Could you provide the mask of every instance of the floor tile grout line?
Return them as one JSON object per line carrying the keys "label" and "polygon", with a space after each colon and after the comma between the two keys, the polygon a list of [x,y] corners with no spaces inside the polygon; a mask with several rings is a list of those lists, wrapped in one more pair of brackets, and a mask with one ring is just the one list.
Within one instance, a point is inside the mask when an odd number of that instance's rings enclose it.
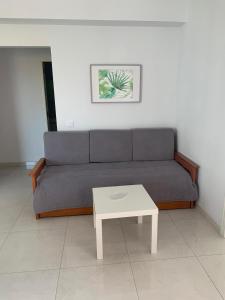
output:
{"label": "floor tile grout line", "polygon": [[22,230],[11,231],[8,233],[23,233],[30,232],[28,233],[36,232],[51,231],[49,232],[56,231],[54,232],[58,231],[60,232],[61,231],[66,232],[66,229],[64,228],[55,228],[57,229],[51,228],[46,228],[42,229],[36,228],[38,229],[34,229]]}
{"label": "floor tile grout line", "polygon": [[126,250],[128,256],[128,260],[130,269],[134,284],[137,296],[137,298],[138,300],[140,299],[136,283],[133,270],[132,268],[132,264],[131,263],[129,254],[127,246],[127,241],[125,235],[124,229],[123,226],[122,221],[120,218],[120,223],[121,229],[123,236],[125,244]]}
{"label": "floor tile grout line", "polygon": [[192,258],[195,256],[193,255],[188,255],[190,256],[174,257],[163,258],[155,259],[150,259],[152,258],[146,259],[142,259],[138,260],[140,259],[131,260],[130,263],[142,263],[147,262],[145,263],[154,262],[161,262],[173,260],[177,260],[181,259]]}
{"label": "floor tile grout line", "polygon": [[[12,230],[16,224],[22,214],[22,213],[24,209],[27,204],[26,203],[22,206],[21,210],[18,215],[15,221],[7,232],[7,234],[2,243],[0,247],[0,251],[2,250],[5,244],[9,237],[9,236],[12,232]],[[33,191],[29,192],[29,196],[27,196],[27,202],[32,196],[32,192]],[[12,172],[16,172],[14,171],[16,170],[12,171]]]}
{"label": "floor tile grout line", "polygon": [[17,271],[7,272],[0,273],[0,276],[3,275],[17,274],[26,273],[45,272],[46,271],[57,271],[61,269],[62,270],[71,270],[89,268],[94,267],[92,268],[107,266],[119,265],[123,264],[127,264],[132,263],[130,264],[139,263],[151,263],[167,261],[180,260],[188,258],[193,258],[193,256],[186,256],[188,257],[169,258],[165,259],[149,260],[135,260],[130,262],[128,261],[118,262],[110,263],[106,263],[102,265],[90,265],[74,266],[68,267],[54,268],[47,268],[32,270]]}
{"label": "floor tile grout line", "polygon": [[60,269],[58,268],[47,268],[45,269],[28,270],[20,271],[4,272],[2,274],[0,271],[0,276],[8,275],[19,274],[29,273],[44,272],[53,271],[57,271]]}
{"label": "floor tile grout line", "polygon": [[62,263],[64,252],[65,246],[67,235],[69,223],[69,219],[68,217],[66,227],[64,235],[64,239],[63,244],[62,251],[61,255],[59,268],[57,281],[56,284],[55,298],[55,300],[57,299],[58,288],[60,276],[61,275]]}
{"label": "floor tile grout line", "polygon": [[[88,268],[93,267],[93,268],[97,267],[118,265],[125,264],[129,263],[129,261],[124,261],[122,262],[106,263],[102,265],[87,265],[77,266],[65,267],[61,267],[61,270],[70,270]],[[195,256],[185,256],[187,257],[168,258],[164,259],[150,260],[135,260],[130,262],[131,264],[138,263],[153,263],[167,261],[180,260],[189,258],[193,258]],[[47,268],[32,270],[17,271],[7,272],[0,273],[0,276],[3,275],[17,274],[24,273],[31,273],[49,271],[56,271],[60,269],[56,267],[57,268]]]}
{"label": "floor tile grout line", "polygon": [[99,267],[112,265],[123,264],[130,263],[151,262],[157,262],[162,261],[160,262],[173,260],[180,259],[192,258],[195,256],[185,256],[183,257],[168,258],[162,259],[158,259],[150,260],[152,259],[140,260],[126,261],[122,261],[106,263],[100,265],[96,264],[86,265],[75,266],[67,267],[62,267],[61,270],[76,269],[82,268],[95,267]]}
{"label": "floor tile grout line", "polygon": [[126,250],[128,257],[128,262],[131,263],[130,257],[127,245],[127,240],[125,234],[124,228],[122,222],[123,222],[120,218],[120,224],[123,237],[125,245]]}
{"label": "floor tile grout line", "polygon": [[133,278],[134,284],[136,291],[137,296],[139,300],[140,300],[140,299],[137,286],[135,279],[133,268],[132,264],[133,263],[129,262],[131,273]]}
{"label": "floor tile grout line", "polygon": [[196,253],[195,252],[189,245],[185,237],[182,232],[178,227],[176,223],[171,216],[170,214],[170,218],[172,222],[180,234],[187,247],[192,251],[193,255],[194,256],[198,257],[205,256],[210,256],[221,255],[225,255],[225,250],[223,253],[219,253],[207,254],[199,255]]}
{"label": "floor tile grout line", "polygon": [[225,256],[225,253],[215,253],[213,254],[204,254],[198,255],[196,254],[197,257],[205,257],[218,256]]}
{"label": "floor tile grout line", "polygon": [[111,266],[124,264],[128,264],[130,262],[128,261],[120,261],[118,262],[109,263],[97,264],[86,265],[78,266],[62,267],[61,270],[72,270],[76,269],[91,268],[95,268],[107,266]]}
{"label": "floor tile grout line", "polygon": [[22,214],[23,211],[25,207],[25,204],[24,204],[15,221],[15,223],[14,221],[11,227],[10,228],[8,232],[7,230],[7,234],[3,242],[0,247],[0,251],[1,251],[6,242],[7,241],[9,236],[12,232],[12,230],[16,224],[18,220]]}
{"label": "floor tile grout line", "polygon": [[219,290],[210,276],[207,271],[202,264],[199,259],[198,255],[195,253],[188,244],[185,238],[182,233],[178,228],[175,222],[171,216],[170,215],[171,220],[176,228],[178,230],[182,237],[186,245],[189,249],[191,249],[192,253],[193,253],[194,257],[203,271],[206,275],[207,277],[214,287],[223,300],[224,300],[224,298],[220,291]]}
{"label": "floor tile grout line", "polygon": [[[42,271],[45,271],[47,269],[43,270],[34,270],[33,272]],[[169,258],[167,259],[166,260],[171,259],[173,258]],[[26,272],[32,272],[31,270]],[[165,259],[158,259],[161,260],[165,260]],[[24,272],[20,272],[20,273],[24,273],[25,271]],[[9,274],[11,273],[6,273],[8,274]],[[67,222],[68,224],[68,219]],[[85,266],[88,267],[90,266]],[[5,274],[5,273],[1,273],[4,274]],[[174,259],[176,259],[175,257]],[[145,259],[144,261],[146,261]],[[148,259],[147,261],[149,261]],[[108,265],[110,265],[109,263]],[[55,270],[57,270],[56,268]],[[13,273],[15,273],[14,271]],[[18,217],[19,219],[19,216]],[[173,221],[173,223],[174,223],[174,222]],[[122,227],[122,224],[121,225]],[[215,255],[216,255],[216,254],[215,253]],[[222,254],[221,253],[221,255],[222,255]],[[138,263],[138,260],[137,261]],[[82,267],[82,266],[81,265],[81,267]]]}
{"label": "floor tile grout line", "polygon": [[184,236],[177,226],[176,222],[175,222],[170,214],[168,214],[170,219],[172,223],[173,224],[180,235],[184,243],[192,253],[194,258],[195,254],[196,255],[195,253],[189,245],[186,240]]}
{"label": "floor tile grout line", "polygon": [[[64,229],[64,235],[60,264],[59,268],[44,269],[27,271],[16,272],[0,273],[0,275],[12,274],[19,273],[36,272],[47,271],[53,270],[58,271],[58,275],[56,287],[56,292],[55,299],[57,296],[57,292],[58,284],[60,276],[60,271],[69,268],[63,268],[62,265],[62,261],[64,250],[67,233],[68,229],[69,219],[67,219],[67,223],[65,228]],[[167,214],[172,222],[173,223],[180,234],[186,245],[190,248],[193,254],[192,258],[194,256],[198,262],[201,266],[201,267],[208,277],[211,282],[223,299],[225,299],[223,297],[218,290],[210,276],[207,272],[203,265],[201,264],[200,257],[202,257],[196,254],[188,244],[182,232],[177,228],[176,223],[173,219],[171,214]],[[7,234],[3,240],[3,243],[1,244],[0,249],[4,246],[8,238],[11,233],[15,233],[12,230],[20,217],[24,210],[24,208],[27,204],[27,202],[22,207],[21,205],[21,210],[16,218],[16,219],[9,231],[4,232]],[[126,241],[124,228],[121,223],[121,220],[119,220],[125,243],[126,250],[128,254],[128,262],[130,266],[132,273],[133,279],[136,287],[136,284],[134,277],[133,270],[132,266],[134,262],[141,262],[140,260],[136,260],[132,261],[128,252],[127,242]],[[175,260],[182,259],[185,257],[180,257],[182,258],[172,258],[153,260],[142,260],[142,262],[147,262],[151,263],[157,261],[170,260],[174,259]],[[123,264],[125,262],[119,262],[115,263],[109,263],[105,265]],[[224,255],[225,253],[221,254],[203,255],[201,256],[209,256]],[[77,268],[90,267],[90,265],[86,266],[70,267],[72,268]],[[29,193],[30,197],[28,198],[32,197],[32,193]],[[42,229],[37,230],[42,232]],[[27,232],[29,231],[24,230],[23,232]],[[63,229],[57,229],[61,231]],[[30,231],[29,232],[34,232],[32,231],[34,230]],[[136,292],[137,292],[137,288],[136,288]],[[45,229],[48,230],[50,229]],[[19,231],[14,231],[17,232]],[[92,266],[95,267],[97,266]]]}
{"label": "floor tile grout line", "polygon": [[198,256],[196,255],[195,257],[202,269],[205,273],[208,278],[211,282],[212,284],[215,288],[223,300],[224,300],[224,298],[220,291],[217,287],[214,281],[208,273],[206,269],[202,263],[201,262]]}
{"label": "floor tile grout line", "polygon": [[5,232],[1,234],[6,234],[6,235],[2,242],[0,246],[0,253],[3,247],[6,242],[7,238],[8,239],[10,232],[8,231],[9,232]]}

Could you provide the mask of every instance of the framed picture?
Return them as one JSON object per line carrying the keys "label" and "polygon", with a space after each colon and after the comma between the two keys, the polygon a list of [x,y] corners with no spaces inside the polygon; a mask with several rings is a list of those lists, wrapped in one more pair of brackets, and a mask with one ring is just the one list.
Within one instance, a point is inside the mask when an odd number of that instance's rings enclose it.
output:
{"label": "framed picture", "polygon": [[141,101],[141,65],[125,65],[119,64],[115,65],[107,64],[91,64],[90,67],[91,91],[91,99],[92,103],[133,103]]}

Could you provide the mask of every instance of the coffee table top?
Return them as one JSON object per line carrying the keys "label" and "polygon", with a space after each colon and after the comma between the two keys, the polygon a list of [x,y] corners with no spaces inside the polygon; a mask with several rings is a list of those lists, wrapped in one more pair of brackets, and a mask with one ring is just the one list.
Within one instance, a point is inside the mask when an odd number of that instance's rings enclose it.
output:
{"label": "coffee table top", "polygon": [[97,214],[104,215],[108,215],[108,217],[112,217],[140,216],[159,213],[157,207],[143,186],[144,185],[128,185],[124,186],[102,187],[97,188],[93,188],[93,198],[96,216]]}

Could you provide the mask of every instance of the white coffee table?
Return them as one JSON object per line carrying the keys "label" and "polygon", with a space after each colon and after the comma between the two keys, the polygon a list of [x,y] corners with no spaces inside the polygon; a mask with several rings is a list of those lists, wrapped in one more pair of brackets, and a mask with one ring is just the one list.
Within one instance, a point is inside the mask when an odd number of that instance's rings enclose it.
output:
{"label": "white coffee table", "polygon": [[137,216],[138,218],[138,223],[142,223],[142,217],[148,215],[152,215],[151,242],[151,253],[157,253],[157,244],[158,222],[158,209],[157,207],[143,186],[144,185],[128,185],[126,186],[102,187],[92,189],[93,193],[93,206],[94,226],[96,229],[96,237],[97,255],[97,259],[103,259],[102,231],[102,220],[107,219],[130,217]]}

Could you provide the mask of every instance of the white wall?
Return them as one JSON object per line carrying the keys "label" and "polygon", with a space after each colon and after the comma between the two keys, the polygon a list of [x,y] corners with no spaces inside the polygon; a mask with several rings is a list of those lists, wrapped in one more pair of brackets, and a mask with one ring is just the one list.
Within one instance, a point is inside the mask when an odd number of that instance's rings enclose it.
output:
{"label": "white wall", "polygon": [[[52,46],[53,72],[55,84],[56,106],[59,129],[65,129],[67,121],[74,120],[75,124],[75,129],[147,126],[178,126],[178,133],[179,149],[200,164],[200,205],[219,225],[225,196],[225,162],[223,158],[225,151],[225,141],[223,137],[224,117],[225,41],[224,31],[225,23],[224,13],[225,9],[223,0],[190,0],[190,6],[189,19],[187,19],[186,0],[150,0],[116,1],[106,2],[102,0],[94,1],[92,6],[89,0],[69,1],[45,1],[43,10],[43,1],[33,1],[23,0],[19,2],[13,1],[1,3],[0,18],[10,18],[35,19],[52,19],[93,20],[157,21],[162,22],[188,22],[184,27],[162,27],[143,27],[105,27],[38,25],[0,25],[0,46]],[[96,105],[90,103],[89,68],[89,63],[141,63],[143,67],[143,100],[141,104],[124,104]],[[181,55],[179,74],[177,77],[180,53]],[[180,48],[180,39],[183,39],[183,46]]]}
{"label": "white wall", "polygon": [[[57,120],[59,130],[67,129],[67,121],[74,121],[75,129],[102,128],[125,128],[147,126],[176,126],[176,92],[177,74],[181,33],[181,27],[129,27],[89,26],[19,25],[0,25],[0,46],[31,46],[45,43],[51,46],[55,92]],[[90,63],[140,63],[143,67],[142,102],[138,104],[91,104],[90,93],[90,80],[89,67]]]}
{"label": "white wall", "polygon": [[5,1],[1,0],[0,18],[45,19],[60,19],[83,20],[122,20],[145,21],[185,21],[187,12],[186,8],[187,0],[115,0],[111,1],[99,0],[47,0],[41,0],[37,1],[33,0],[24,0],[16,1],[18,0]]}
{"label": "white wall", "polygon": [[179,149],[199,163],[200,167],[199,186],[200,184],[200,199],[199,204],[213,219],[217,224],[221,223],[222,214],[225,197],[225,158],[224,160],[225,146],[224,132],[225,126],[225,84],[225,37],[224,33],[225,23],[225,2],[221,0],[192,0],[190,10],[190,19],[184,28],[183,52],[182,57],[180,73],[179,88],[177,100],[177,124],[179,136]]}
{"label": "white wall", "polygon": [[[146,126],[175,126],[176,115],[176,87],[180,32],[181,28],[145,27],[147,28],[131,27],[92,27],[58,26],[52,28],[51,33],[52,56],[56,99],[56,108],[58,127],[60,130],[67,129],[67,122],[71,120],[74,121],[75,129],[104,128],[126,128]],[[90,72],[89,68],[91,63],[140,63],[143,67],[142,102],[133,104],[92,104],[90,96]]]}
{"label": "white wall", "polygon": [[47,126],[43,78],[42,61],[51,61],[50,49],[15,49],[1,48],[0,52],[0,138],[1,143],[0,150],[0,163],[16,162],[35,161],[39,159],[43,154],[43,133],[47,128]]}
{"label": "white wall", "polygon": [[18,24],[0,24],[0,47],[46,47],[50,46],[49,35],[49,31],[48,33],[49,26],[41,25],[34,25],[28,24],[30,25]]}

